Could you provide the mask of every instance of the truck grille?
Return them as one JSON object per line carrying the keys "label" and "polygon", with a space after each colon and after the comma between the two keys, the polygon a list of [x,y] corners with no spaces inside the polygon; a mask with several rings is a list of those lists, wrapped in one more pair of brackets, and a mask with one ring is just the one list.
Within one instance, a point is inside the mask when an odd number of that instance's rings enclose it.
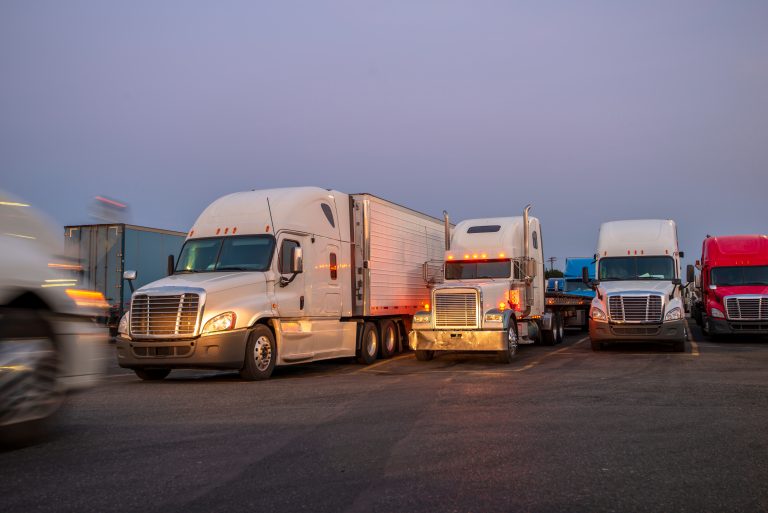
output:
{"label": "truck grille", "polygon": [[725,305],[728,318],[735,320],[768,320],[768,296],[758,296],[744,297],[733,296],[725,298]]}
{"label": "truck grille", "polygon": [[437,291],[435,294],[435,303],[434,307],[435,319],[435,326],[446,328],[479,328],[478,311],[478,296],[477,292],[445,292]]}
{"label": "truck grille", "polygon": [[653,295],[631,296],[626,295],[622,296],[609,296],[608,301],[610,319],[617,322],[660,322],[662,313],[662,297],[659,295]]}
{"label": "truck grille", "polygon": [[199,305],[199,295],[192,293],[184,293],[176,295],[153,295],[141,294],[134,296],[131,306],[130,325],[131,335],[135,337],[164,338],[172,338],[182,336],[190,336],[194,335],[197,322]]}

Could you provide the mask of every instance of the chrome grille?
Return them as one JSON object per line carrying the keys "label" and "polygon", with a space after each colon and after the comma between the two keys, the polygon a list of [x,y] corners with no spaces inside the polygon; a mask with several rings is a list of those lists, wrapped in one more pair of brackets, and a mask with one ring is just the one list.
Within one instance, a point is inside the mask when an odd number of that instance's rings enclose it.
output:
{"label": "chrome grille", "polygon": [[478,296],[477,292],[447,292],[437,291],[435,294],[435,303],[434,307],[435,319],[435,326],[449,328],[479,328],[478,311]]}
{"label": "chrome grille", "polygon": [[608,297],[609,313],[611,320],[619,322],[660,322],[662,314],[662,297],[659,295],[618,295]]}
{"label": "chrome grille", "polygon": [[153,295],[141,294],[134,296],[131,306],[130,322],[131,326],[131,335],[135,337],[168,338],[194,335],[197,322],[199,306],[199,295],[192,293],[184,293],[175,295]]}
{"label": "chrome grille", "polygon": [[745,297],[734,296],[725,298],[725,305],[728,318],[735,320],[768,320],[768,296],[751,296]]}

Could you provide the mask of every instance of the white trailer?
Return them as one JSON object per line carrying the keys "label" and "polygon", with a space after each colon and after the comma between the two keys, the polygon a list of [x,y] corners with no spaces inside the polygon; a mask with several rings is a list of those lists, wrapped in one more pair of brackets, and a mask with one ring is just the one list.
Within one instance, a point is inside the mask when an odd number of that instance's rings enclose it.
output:
{"label": "white trailer", "polygon": [[680,259],[684,256],[678,247],[676,222],[669,220],[647,219],[605,222],[601,226],[598,241],[596,257],[597,280],[589,282],[586,272],[583,278],[597,291],[590,310],[589,330],[592,349],[596,351],[601,349],[603,344],[624,341],[654,341],[671,343],[674,351],[684,352],[687,333],[681,296]]}
{"label": "white trailer", "polygon": [[331,358],[357,356],[362,363],[370,364],[378,357],[391,357],[407,340],[413,314],[429,304],[430,290],[422,272],[425,262],[441,258],[445,241],[443,221],[368,194],[349,194],[312,187],[246,191],[224,196],[205,209],[190,231],[172,275],[138,289],[133,295],[131,308],[121,321],[117,340],[118,362],[123,367],[133,369],[141,379],[163,379],[173,368],[218,368],[239,370],[244,379],[268,379],[276,365],[287,365]]}

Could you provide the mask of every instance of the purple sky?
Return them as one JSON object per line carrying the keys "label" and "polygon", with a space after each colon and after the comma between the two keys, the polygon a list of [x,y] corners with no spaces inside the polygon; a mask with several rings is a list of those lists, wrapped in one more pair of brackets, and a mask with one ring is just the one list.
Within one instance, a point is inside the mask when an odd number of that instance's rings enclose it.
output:
{"label": "purple sky", "polygon": [[94,195],[109,195],[130,203],[133,223],[185,231],[204,207],[218,196],[238,190],[296,185],[317,185],[347,192],[369,192],[436,216],[446,208],[454,219],[519,214],[528,201],[542,221],[546,256],[591,255],[601,221],[658,216],[678,220],[682,248],[694,259],[704,235],[768,231],[768,3],[745,1],[575,2],[437,1],[151,1],[109,2],[3,0],[0,11],[0,187],[29,200],[62,224],[90,223],[87,206]]}

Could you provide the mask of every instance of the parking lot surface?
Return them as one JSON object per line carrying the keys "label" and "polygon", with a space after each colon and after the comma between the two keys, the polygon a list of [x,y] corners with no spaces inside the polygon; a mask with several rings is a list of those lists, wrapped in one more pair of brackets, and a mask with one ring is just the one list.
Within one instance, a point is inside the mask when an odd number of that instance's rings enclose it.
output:
{"label": "parking lot surface", "polygon": [[72,396],[56,433],[41,444],[0,453],[0,503],[3,511],[187,511],[468,511],[767,511],[768,503],[768,341],[749,339],[706,341],[695,327],[684,354],[653,344],[626,344],[593,353],[583,332],[570,332],[564,344],[554,347],[524,346],[511,365],[498,364],[491,355],[447,353],[429,362],[418,362],[410,352],[366,367],[344,360],[277,369],[269,382],[242,382],[235,372],[174,371],[164,382],[144,382],[113,364],[101,387]]}

